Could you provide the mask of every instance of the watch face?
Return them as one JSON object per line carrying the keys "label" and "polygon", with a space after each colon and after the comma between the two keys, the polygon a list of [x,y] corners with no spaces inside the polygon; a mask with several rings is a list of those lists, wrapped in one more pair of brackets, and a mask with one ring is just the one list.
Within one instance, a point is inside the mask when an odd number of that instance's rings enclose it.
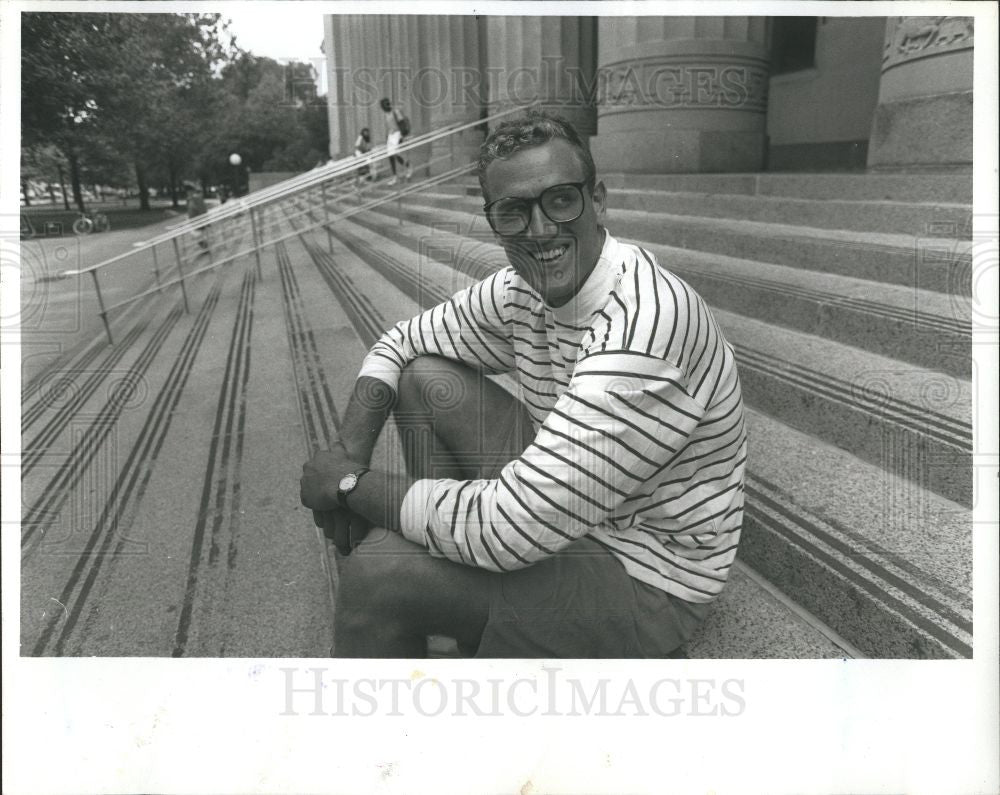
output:
{"label": "watch face", "polygon": [[339,483],[339,490],[345,492],[349,492],[356,486],[358,479],[356,474],[352,473],[342,478]]}

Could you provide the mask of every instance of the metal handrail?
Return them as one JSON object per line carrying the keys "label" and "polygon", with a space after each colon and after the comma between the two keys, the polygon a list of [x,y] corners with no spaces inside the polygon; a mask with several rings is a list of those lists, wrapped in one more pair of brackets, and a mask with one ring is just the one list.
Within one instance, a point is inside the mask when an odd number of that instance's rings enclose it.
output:
{"label": "metal handrail", "polygon": [[[101,318],[110,343],[114,341],[108,317],[110,312],[174,285],[180,285],[186,313],[189,309],[185,280],[251,253],[255,255],[257,268],[260,273],[262,249],[320,227],[329,228],[330,224],[363,211],[445,182],[472,171],[476,163],[464,164],[331,216],[327,192],[330,187],[341,188],[348,184],[347,177],[355,176],[360,168],[440,141],[533,106],[536,102],[529,105],[511,108],[471,122],[455,123],[413,138],[388,151],[387,147],[381,145],[368,152],[328,163],[202,214],[149,239],[129,250],[89,267],[62,271],[64,277],[89,274],[93,280]],[[99,278],[100,269],[150,251],[157,285],[109,306],[105,306]],[[292,197],[304,198],[322,188],[323,221],[281,235],[281,220],[273,227],[261,229],[266,208]],[[220,258],[208,247],[209,264],[185,274],[183,265],[186,258],[190,264],[195,258],[181,256],[183,237],[215,224],[240,220],[244,223],[238,234],[233,234],[239,227],[231,225],[222,226]],[[172,243],[178,277],[161,283],[157,252],[157,245]],[[450,154],[433,157],[419,164],[417,168],[426,169],[445,159],[454,160],[455,155],[453,146]],[[244,248],[236,243],[248,230],[251,248]],[[311,221],[314,204],[296,217],[309,213]],[[273,230],[276,236],[263,237]]]}
{"label": "metal handrail", "polygon": [[99,269],[129,256],[133,256],[153,246],[202,228],[207,225],[229,219],[249,210],[275,202],[286,196],[328,181],[334,177],[350,174],[362,166],[383,161],[388,158],[435,142],[534,106],[537,102],[514,107],[471,122],[453,124],[413,138],[401,144],[390,154],[383,144],[369,152],[338,160],[263,189],[238,200],[231,201],[149,240],[127,252],[83,269],[68,270],[63,272],[64,276],[78,275]]}
{"label": "metal handrail", "polygon": [[249,210],[275,202],[287,196],[331,180],[335,177],[349,175],[361,167],[386,160],[390,157],[416,149],[514,113],[521,112],[537,103],[515,107],[472,122],[452,124],[410,139],[401,144],[390,154],[385,146],[381,145],[366,153],[338,160],[254,192],[249,196],[227,202],[194,219],[171,227],[169,231],[149,239],[129,252],[83,269],[64,271],[65,276],[77,275],[101,268],[122,258],[136,254],[152,246],[169,241],[174,237],[198,230],[207,225],[229,219]]}
{"label": "metal handrail", "polygon": [[[329,218],[297,232],[278,239],[283,240],[317,228],[327,226],[336,221],[344,220],[362,212],[419,192],[426,189],[446,182],[469,173],[477,166],[473,162],[450,170],[428,179],[412,184],[386,195],[377,197],[364,204],[352,207]],[[278,241],[269,241],[269,245]]]}
{"label": "metal handrail", "polygon": [[[420,182],[412,184],[384,196],[378,197],[363,205],[354,207],[306,227],[297,229],[277,237],[269,239],[265,245],[270,246],[297,237],[301,237],[304,233],[328,226],[334,222],[349,218],[359,213],[437,185],[471,172],[476,167],[473,162]],[[311,210],[307,209],[302,214]]]}

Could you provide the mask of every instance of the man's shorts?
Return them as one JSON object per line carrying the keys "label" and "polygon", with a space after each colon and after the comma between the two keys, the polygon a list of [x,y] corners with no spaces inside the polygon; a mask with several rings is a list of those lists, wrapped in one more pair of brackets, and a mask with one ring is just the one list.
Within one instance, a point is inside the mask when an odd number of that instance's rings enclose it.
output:
{"label": "man's shorts", "polygon": [[529,567],[495,577],[488,621],[475,657],[485,658],[658,658],[668,656],[690,638],[709,610],[710,604],[692,604],[632,578],[614,555],[587,536],[554,556]]}

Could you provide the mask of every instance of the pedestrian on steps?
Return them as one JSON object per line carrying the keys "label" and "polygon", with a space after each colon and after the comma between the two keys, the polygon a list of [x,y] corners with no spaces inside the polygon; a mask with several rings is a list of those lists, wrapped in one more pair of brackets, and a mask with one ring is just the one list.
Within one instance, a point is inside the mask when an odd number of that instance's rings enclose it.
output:
{"label": "pedestrian on steps", "polygon": [[387,142],[387,151],[389,155],[389,161],[393,175],[388,184],[394,186],[397,182],[397,162],[405,169],[404,179],[409,181],[412,175],[409,160],[395,153],[410,133],[410,126],[408,118],[398,108],[394,108],[390,98],[385,97],[380,100],[380,105],[385,115],[386,126],[388,131]]}
{"label": "pedestrian on steps", "polygon": [[[189,220],[193,220],[206,213],[207,208],[203,192],[196,183],[187,180],[184,185],[186,192],[186,199],[187,213]],[[201,250],[206,251],[209,245],[207,233],[208,229],[207,224],[198,227],[192,232],[192,236]]]}
{"label": "pedestrian on steps", "polygon": [[[361,130],[354,144],[354,154],[357,158],[367,153],[372,149],[370,129],[364,126]],[[366,162],[355,171],[355,187],[360,188],[363,178],[372,181],[375,177],[374,163],[370,164]]]}

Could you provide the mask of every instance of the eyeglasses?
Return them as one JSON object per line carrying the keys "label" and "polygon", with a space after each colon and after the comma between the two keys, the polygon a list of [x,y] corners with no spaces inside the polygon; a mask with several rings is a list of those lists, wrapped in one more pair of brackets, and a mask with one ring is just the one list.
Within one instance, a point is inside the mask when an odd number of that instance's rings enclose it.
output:
{"label": "eyeglasses", "polygon": [[580,182],[555,185],[545,189],[539,196],[532,198],[510,197],[502,198],[488,204],[484,208],[488,222],[494,232],[501,236],[513,236],[523,233],[530,225],[534,205],[537,203],[546,217],[554,223],[567,223],[575,220],[582,215],[585,205],[584,187],[591,188],[590,182]]}

